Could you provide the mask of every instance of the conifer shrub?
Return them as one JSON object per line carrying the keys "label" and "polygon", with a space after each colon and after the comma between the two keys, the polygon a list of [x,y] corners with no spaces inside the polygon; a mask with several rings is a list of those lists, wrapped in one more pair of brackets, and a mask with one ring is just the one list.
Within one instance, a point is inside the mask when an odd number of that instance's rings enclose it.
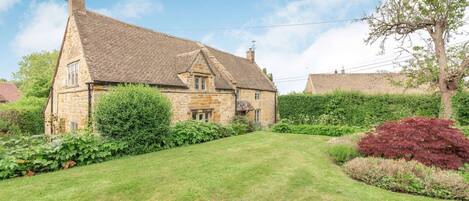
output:
{"label": "conifer shrub", "polygon": [[142,85],[122,85],[114,88],[108,93],[103,95],[98,101],[96,106],[94,115],[97,129],[102,136],[127,143],[128,147],[127,154],[138,154],[145,153],[162,149],[162,145],[164,136],[169,134],[171,117],[171,106],[169,100],[153,87]]}
{"label": "conifer shrub", "polygon": [[463,132],[453,127],[453,122],[449,120],[445,120],[433,118],[410,118],[386,123],[377,128],[366,136],[361,139],[358,144],[360,152],[366,156],[381,157],[392,159],[416,160],[428,166],[436,166],[445,169],[457,169],[461,167],[466,163],[469,163],[469,139],[464,136]]}

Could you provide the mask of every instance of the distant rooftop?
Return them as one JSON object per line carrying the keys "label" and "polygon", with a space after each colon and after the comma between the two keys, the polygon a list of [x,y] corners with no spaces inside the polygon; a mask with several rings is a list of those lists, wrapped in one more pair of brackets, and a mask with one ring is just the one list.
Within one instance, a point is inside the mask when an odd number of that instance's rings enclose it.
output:
{"label": "distant rooftop", "polygon": [[20,93],[18,89],[15,84],[11,83],[0,83],[0,102],[4,102],[2,103],[9,102],[13,102],[17,101],[20,97]]}

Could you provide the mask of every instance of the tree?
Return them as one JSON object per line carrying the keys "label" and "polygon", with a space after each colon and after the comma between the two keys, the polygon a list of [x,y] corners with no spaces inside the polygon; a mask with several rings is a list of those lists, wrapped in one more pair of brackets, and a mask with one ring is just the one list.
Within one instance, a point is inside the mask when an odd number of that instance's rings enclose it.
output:
{"label": "tree", "polygon": [[[391,37],[403,43],[409,40],[412,34],[418,34],[424,32],[428,34],[425,41],[433,46],[425,49],[414,48],[414,57],[423,52],[426,58],[420,58],[420,61],[413,63],[419,65],[413,70],[422,71],[433,69],[437,75],[438,88],[441,95],[441,102],[443,110],[440,115],[441,118],[449,119],[453,116],[451,100],[458,88],[458,84],[466,75],[469,68],[469,56],[463,51],[459,58],[461,58],[457,65],[450,66],[448,47],[447,42],[457,33],[464,23],[464,14],[465,10],[469,5],[469,1],[463,0],[384,0],[374,14],[366,18],[370,28],[370,32],[366,42],[372,44],[381,39],[381,45],[384,49],[384,43]],[[430,62],[432,58],[436,62]],[[421,63],[422,59],[427,62]],[[436,69],[432,65],[436,64]]]}
{"label": "tree", "polygon": [[43,97],[48,97],[52,81],[53,74],[55,69],[58,57],[58,52],[56,51],[46,52],[48,51],[44,51],[39,53],[34,53],[23,57],[22,61],[18,62],[20,67],[19,71],[13,74],[13,77],[18,84],[20,89],[23,93],[24,96]]}

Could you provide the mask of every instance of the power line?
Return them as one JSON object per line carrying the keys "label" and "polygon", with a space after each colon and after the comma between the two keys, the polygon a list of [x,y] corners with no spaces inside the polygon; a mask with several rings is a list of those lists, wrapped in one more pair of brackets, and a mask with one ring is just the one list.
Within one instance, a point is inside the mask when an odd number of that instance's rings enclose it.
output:
{"label": "power line", "polygon": [[307,26],[325,24],[329,24],[346,22],[350,22],[359,21],[363,19],[357,18],[352,18],[354,19],[349,19],[331,20],[327,21],[309,22],[301,23],[281,24],[264,25],[254,26],[248,26],[228,27],[216,27],[208,28],[210,27],[200,28],[162,28],[160,29],[169,30],[182,31],[213,30],[226,30],[247,29],[260,29],[277,28],[288,27],[303,26]]}

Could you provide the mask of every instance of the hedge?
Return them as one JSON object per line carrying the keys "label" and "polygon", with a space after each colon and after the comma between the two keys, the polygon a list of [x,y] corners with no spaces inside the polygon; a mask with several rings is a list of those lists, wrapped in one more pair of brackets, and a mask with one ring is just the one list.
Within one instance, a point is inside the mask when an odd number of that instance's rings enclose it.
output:
{"label": "hedge", "polygon": [[43,108],[47,99],[41,98],[29,97],[19,100],[18,102],[5,104],[0,105],[0,132],[3,132],[11,134],[34,135],[43,133],[44,128]]}
{"label": "hedge", "polygon": [[356,133],[364,130],[360,128],[352,126],[346,126],[324,125],[293,125],[288,123],[288,122],[283,121],[273,126],[272,130],[275,132],[282,133],[291,133],[298,134],[313,135],[336,136],[341,136]]}
{"label": "hedge", "polygon": [[[342,92],[335,92],[335,93],[323,95],[314,95],[300,94],[284,95],[279,97],[279,111],[281,119],[289,119],[295,124],[320,124],[337,125],[364,126],[368,127],[392,120],[397,120],[406,117],[419,116],[438,117],[440,108],[440,97],[436,95],[367,95],[358,93]],[[461,109],[464,108],[469,108],[469,95],[458,95],[456,101],[459,105],[456,109],[459,122],[463,125],[469,123],[469,111]]]}

